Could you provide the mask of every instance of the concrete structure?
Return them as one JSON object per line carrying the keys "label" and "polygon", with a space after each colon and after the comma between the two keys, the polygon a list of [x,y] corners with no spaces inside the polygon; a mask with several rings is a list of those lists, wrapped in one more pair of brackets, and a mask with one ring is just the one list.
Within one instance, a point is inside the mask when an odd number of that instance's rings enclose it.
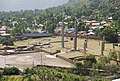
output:
{"label": "concrete structure", "polygon": [[40,64],[45,65],[52,66],[65,67],[70,68],[74,67],[74,65],[64,60],[58,58],[54,55],[50,55],[43,52],[37,52],[35,53],[30,53],[24,54],[10,55],[4,56],[0,55],[0,60],[1,64],[0,62],[0,67],[17,67],[21,69],[29,67],[33,67],[33,62],[35,67],[37,65],[42,65]]}
{"label": "concrete structure", "polygon": [[50,33],[37,33],[35,34],[23,34],[21,37],[33,38],[37,38],[46,37],[51,37],[53,35]]}

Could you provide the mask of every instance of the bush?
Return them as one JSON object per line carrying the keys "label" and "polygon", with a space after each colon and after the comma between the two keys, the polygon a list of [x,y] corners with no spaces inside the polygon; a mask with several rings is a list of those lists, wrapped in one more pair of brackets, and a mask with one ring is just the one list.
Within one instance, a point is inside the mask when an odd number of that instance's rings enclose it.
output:
{"label": "bush", "polygon": [[118,43],[118,35],[116,34],[113,34],[106,36],[106,41],[110,41],[110,43]]}
{"label": "bush", "polygon": [[102,68],[105,70],[107,71],[105,72],[110,72],[113,76],[113,74],[117,74],[117,73],[119,69],[117,69],[117,65],[107,65]]}
{"label": "bush", "polygon": [[12,68],[4,68],[3,75],[19,75],[20,73],[19,69],[15,67],[10,67]]}
{"label": "bush", "polygon": [[95,64],[97,61],[94,55],[90,55],[89,57],[88,55],[84,61],[84,67],[90,67],[88,68],[92,67],[92,64]]}
{"label": "bush", "polygon": [[112,81],[107,79],[101,78],[97,78],[92,80],[93,81]]}

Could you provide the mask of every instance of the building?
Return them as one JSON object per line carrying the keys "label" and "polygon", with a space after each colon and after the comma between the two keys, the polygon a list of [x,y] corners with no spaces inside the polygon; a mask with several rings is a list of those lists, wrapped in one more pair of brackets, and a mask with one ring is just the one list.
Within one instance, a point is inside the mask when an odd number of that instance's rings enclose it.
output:
{"label": "building", "polygon": [[7,33],[3,33],[5,34],[1,34],[0,36],[3,37],[10,37],[11,35]]}
{"label": "building", "polygon": [[13,27],[19,23],[17,21],[13,21],[12,24]]}
{"label": "building", "polygon": [[0,34],[5,34],[7,29],[7,26],[0,26]]}
{"label": "building", "polygon": [[100,26],[100,23],[96,22],[90,24],[93,26]]}
{"label": "building", "polygon": [[102,25],[106,24],[107,22],[106,21],[102,21],[101,24]]}

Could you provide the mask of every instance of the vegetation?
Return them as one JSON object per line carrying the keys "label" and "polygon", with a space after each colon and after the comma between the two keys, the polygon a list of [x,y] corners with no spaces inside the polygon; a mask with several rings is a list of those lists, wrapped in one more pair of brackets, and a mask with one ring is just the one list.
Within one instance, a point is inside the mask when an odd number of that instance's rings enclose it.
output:
{"label": "vegetation", "polygon": [[[92,81],[110,81],[104,78],[107,76],[111,76],[113,75],[117,76],[118,75],[119,77],[119,67],[118,69],[119,65],[118,66],[119,62],[115,64],[112,64],[112,62],[117,62],[116,59],[119,60],[119,52],[113,51],[110,54],[110,56],[104,56],[100,57],[97,61],[96,59],[93,55],[87,56],[86,57],[84,62],[78,61],[75,62],[76,67],[74,68],[68,68],[70,69],[66,68],[53,67],[45,66],[39,66],[31,68],[28,68],[23,71],[22,72],[17,69],[18,68],[13,67],[1,69],[0,74],[0,80],[3,81],[9,81],[7,80],[12,81],[60,81],[58,80],[65,81],[85,81],[89,79],[92,79]],[[97,76],[101,76],[100,78],[96,78]],[[15,75],[13,76],[9,76],[10,75]],[[111,56],[113,55],[115,54],[115,56]],[[8,76],[6,76],[7,74]]]}
{"label": "vegetation", "polygon": [[3,47],[5,44],[6,48],[8,46],[14,46],[14,44],[13,40],[9,38],[4,38],[6,39],[3,39],[2,43]]}
{"label": "vegetation", "polygon": [[[72,72],[72,68],[70,72],[70,69],[58,68],[54,68],[42,66],[41,67],[37,67],[33,68],[29,69],[31,68],[27,68],[21,75],[16,74],[16,76],[14,73],[10,74],[15,76],[6,76],[3,74],[0,79],[2,81],[60,81],[58,80],[65,81],[86,81],[88,77],[86,76],[77,75],[73,73]],[[100,78],[102,79],[95,79],[98,80],[108,81],[110,80],[104,79]],[[13,68],[12,67],[11,70],[13,71],[17,71],[15,69],[13,70]],[[7,75],[10,73],[12,72],[9,72],[8,71]],[[6,69],[11,69],[9,68]]]}
{"label": "vegetation", "polygon": [[19,69],[15,67],[11,67],[13,68],[4,68],[3,75],[19,75],[20,73]]}
{"label": "vegetation", "polygon": [[[59,26],[59,22],[63,20],[63,18],[65,22],[68,22],[67,27],[69,28],[73,27],[73,21],[78,18],[78,30],[81,31],[86,31],[86,33],[89,29],[81,19],[85,17],[88,20],[94,20],[101,21],[106,20],[110,17],[112,17],[114,21],[110,21],[110,26],[100,29],[98,29],[94,30],[96,34],[96,36],[100,36],[101,38],[105,35],[106,36],[106,40],[114,43],[119,41],[117,41],[118,34],[120,33],[120,8],[119,3],[120,5],[120,0],[69,0],[69,2],[68,3],[61,6],[50,8],[43,10],[37,10],[39,9],[31,10],[25,10],[5,12],[5,11],[0,12],[0,25],[5,25],[9,27],[6,31],[8,32],[6,33],[11,33],[12,36],[18,36],[25,33],[38,33],[36,30],[38,29],[40,24],[42,24],[42,30],[45,30],[50,33],[54,33],[54,29]],[[86,81],[88,78],[88,76],[92,77],[99,76],[106,76],[119,75],[120,57],[120,52],[115,51],[111,51],[109,55],[110,56],[101,56],[100,58],[96,59],[94,55],[86,56],[86,57],[84,61],[79,61],[75,62],[76,68],[69,69],[57,68],[44,67],[27,68],[24,72],[20,73],[19,69],[14,67],[1,69],[0,74],[0,81],[49,81]],[[0,39],[0,43],[7,46],[10,45],[14,45],[13,41],[11,39],[7,39],[3,38],[4,39]],[[92,81],[108,81],[110,80],[102,79],[96,79],[96,78]],[[5,76],[7,75],[17,75],[15,76]]]}
{"label": "vegetation", "polygon": [[[101,37],[105,34],[107,38],[105,39],[112,42],[118,42],[115,40],[111,40],[112,38],[110,37],[112,37],[116,38],[118,33],[120,32],[120,7],[119,5],[120,1],[118,0],[68,0],[70,1],[66,4],[56,7],[50,8],[43,10],[37,10],[39,9],[31,10],[25,10],[5,12],[5,11],[0,12],[0,16],[1,24],[6,25],[10,27],[10,31],[7,32],[9,32],[14,36],[20,35],[24,33],[32,33],[36,32],[35,30],[40,27],[37,25],[41,24],[44,26],[43,29],[44,30],[46,30],[51,33],[54,33],[54,29],[60,25],[58,24],[63,18],[67,19],[64,21],[68,22],[68,28],[72,27],[71,20],[72,22],[74,18],[80,19],[80,18],[84,17],[88,20],[96,20],[98,21],[107,20],[107,18],[112,17],[113,19],[113,23],[111,23],[110,27],[108,27],[106,28],[98,31],[102,33],[96,33],[97,36],[101,36]],[[88,31],[88,28],[90,27],[85,27],[84,23],[81,21],[79,21],[79,23],[78,27],[79,31]],[[14,25],[13,23],[14,21]],[[107,31],[109,32],[106,32]]]}

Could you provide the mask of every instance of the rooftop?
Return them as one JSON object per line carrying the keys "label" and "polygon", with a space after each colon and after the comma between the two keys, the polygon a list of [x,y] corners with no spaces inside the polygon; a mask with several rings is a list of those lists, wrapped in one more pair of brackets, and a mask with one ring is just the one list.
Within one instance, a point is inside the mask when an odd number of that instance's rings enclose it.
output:
{"label": "rooftop", "polygon": [[45,37],[49,37],[53,35],[50,33],[37,33],[35,34],[23,34],[22,37],[35,38]]}

